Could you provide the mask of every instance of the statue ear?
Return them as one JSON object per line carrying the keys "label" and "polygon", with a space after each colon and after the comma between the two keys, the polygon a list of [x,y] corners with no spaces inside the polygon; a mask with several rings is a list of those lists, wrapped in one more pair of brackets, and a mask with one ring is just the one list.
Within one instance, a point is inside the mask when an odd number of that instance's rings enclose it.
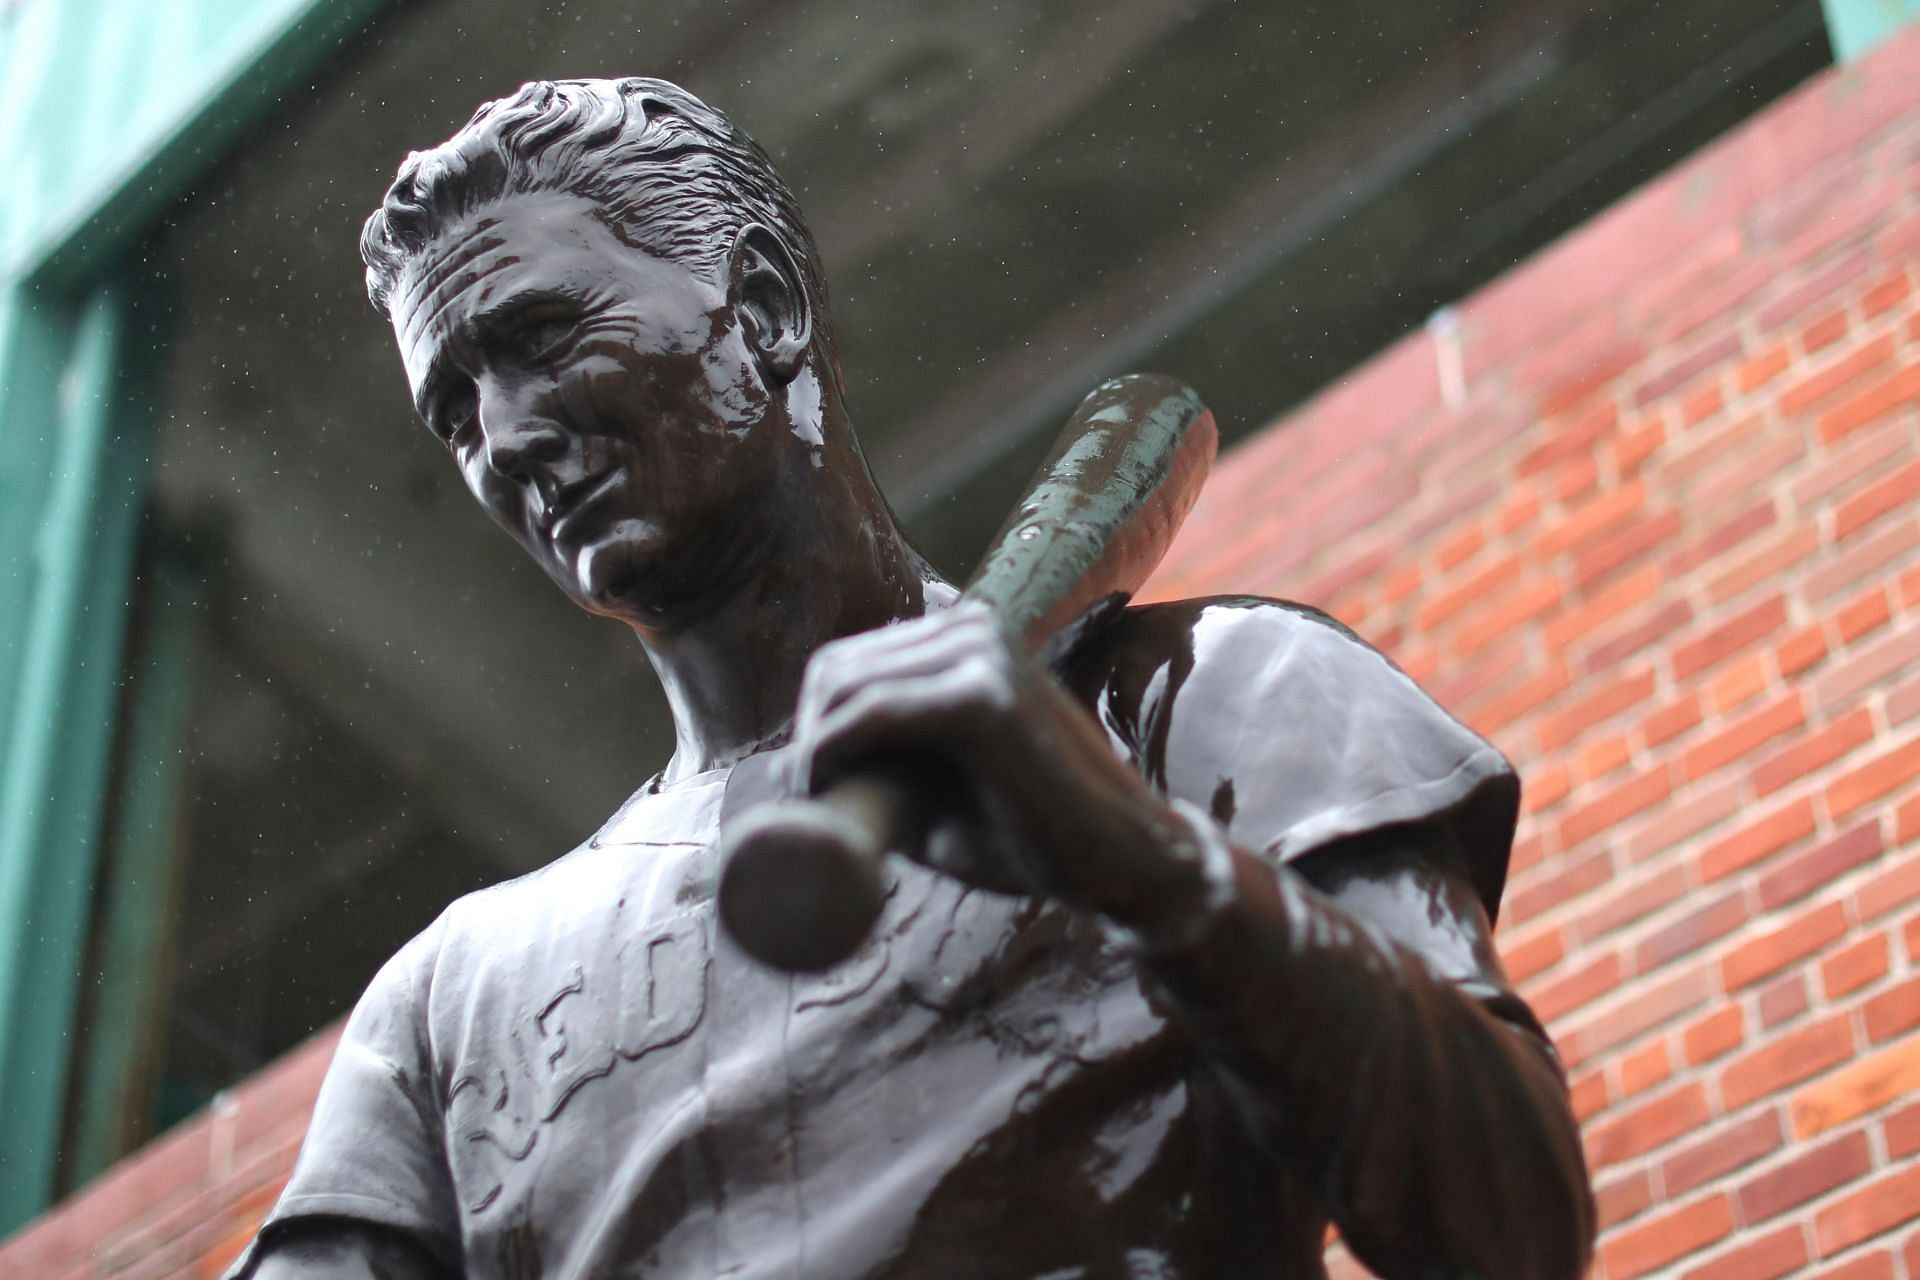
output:
{"label": "statue ear", "polygon": [[738,232],[730,258],[729,297],[737,318],[754,351],[763,375],[774,385],[786,385],[799,372],[811,340],[811,303],[802,277],[783,239],[761,223],[749,223]]}

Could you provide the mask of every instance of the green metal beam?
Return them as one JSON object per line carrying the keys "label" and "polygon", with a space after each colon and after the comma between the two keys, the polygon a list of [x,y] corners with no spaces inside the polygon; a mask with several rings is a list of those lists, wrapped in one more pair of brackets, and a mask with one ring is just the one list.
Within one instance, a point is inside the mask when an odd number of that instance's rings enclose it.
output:
{"label": "green metal beam", "polygon": [[115,719],[134,539],[147,465],[147,441],[122,395],[122,370],[130,310],[123,290],[100,289],[77,314],[59,377],[51,476],[36,535],[28,551],[32,579],[20,646],[16,692],[0,767],[0,921],[0,1075],[0,1097],[7,1097],[4,1141],[0,1143],[0,1230],[18,1224],[47,1204],[53,1184],[82,951],[93,898],[93,875]]}
{"label": "green metal beam", "polygon": [[[172,205],[280,102],[308,87],[315,70],[395,0],[16,0],[0,4],[0,169],[8,187],[0,205],[0,1100],[0,1235],[46,1207],[54,1185],[63,1102],[73,1065],[76,997],[97,890],[96,866],[118,719],[122,645],[151,418],[150,405],[127,399],[128,357],[152,353],[148,334],[130,343],[129,253]],[[102,924],[132,955],[158,922],[134,917],[164,909],[157,895],[108,897]],[[88,1068],[80,1087],[91,1090],[122,1069],[107,1061]],[[116,1007],[146,999],[139,984],[97,998]],[[157,733],[158,713],[129,732]],[[81,1133],[86,1160],[103,1150]]]}
{"label": "green metal beam", "polygon": [[59,1179],[68,1188],[90,1180],[146,1135],[153,1106],[150,1067],[159,1046],[168,999],[164,978],[173,941],[185,841],[182,831],[186,743],[209,567],[176,539],[147,553],[141,630],[124,725],[115,764],[118,786],[104,847],[89,987],[85,992],[84,1045],[69,1106],[68,1139]]}
{"label": "green metal beam", "polygon": [[1903,26],[1920,18],[1920,0],[1822,0],[1835,61],[1853,61],[1879,45]]}
{"label": "green metal beam", "polygon": [[0,173],[7,174],[8,198],[0,203],[0,277],[83,282],[110,266],[250,128],[290,96],[310,86],[312,73],[393,0],[95,0],[20,0],[0,13]]}

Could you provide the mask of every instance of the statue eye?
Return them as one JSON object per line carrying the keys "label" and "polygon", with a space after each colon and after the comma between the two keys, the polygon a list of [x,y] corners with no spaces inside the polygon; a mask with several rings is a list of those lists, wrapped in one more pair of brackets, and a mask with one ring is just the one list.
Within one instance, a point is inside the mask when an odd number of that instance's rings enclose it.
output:
{"label": "statue eye", "polygon": [[442,396],[429,420],[429,425],[443,442],[450,444],[474,419],[477,409],[477,396],[472,383],[463,381]]}
{"label": "statue eye", "polygon": [[515,327],[510,343],[514,356],[523,364],[537,366],[552,360],[563,352],[577,331],[577,323],[573,315],[540,309],[524,317]]}

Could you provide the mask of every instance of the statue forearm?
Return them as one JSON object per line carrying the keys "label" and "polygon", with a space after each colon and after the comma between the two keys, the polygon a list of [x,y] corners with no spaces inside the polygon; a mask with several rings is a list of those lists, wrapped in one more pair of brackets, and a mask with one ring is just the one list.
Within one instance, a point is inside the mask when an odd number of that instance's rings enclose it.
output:
{"label": "statue forearm", "polygon": [[1593,1234],[1592,1206],[1578,1138],[1558,1064],[1523,1006],[1493,977],[1483,985],[1441,976],[1452,961],[1436,965],[1302,878],[1235,849],[1232,895],[1149,946],[1144,962],[1203,1046],[1234,1081],[1262,1141],[1315,1185],[1357,1256],[1386,1277],[1445,1274],[1533,1280],[1574,1280],[1586,1265]]}

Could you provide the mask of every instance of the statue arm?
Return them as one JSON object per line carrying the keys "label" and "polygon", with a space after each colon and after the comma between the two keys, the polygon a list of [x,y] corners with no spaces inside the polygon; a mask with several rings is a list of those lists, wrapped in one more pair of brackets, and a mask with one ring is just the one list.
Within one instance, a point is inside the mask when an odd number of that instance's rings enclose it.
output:
{"label": "statue arm", "polygon": [[249,1280],[459,1280],[458,1275],[434,1258],[423,1246],[397,1230],[351,1219],[318,1217],[290,1221],[265,1234],[256,1247],[252,1267],[242,1274]]}
{"label": "statue arm", "polygon": [[1539,1025],[1501,974],[1482,908],[1442,830],[1387,828],[1277,868],[1240,849],[1229,849],[1232,883],[1205,909],[1163,919],[1143,934],[1143,964],[1193,1036],[1223,1072],[1264,1144],[1313,1185],[1356,1256],[1384,1277],[1451,1275],[1520,1280],[1574,1280],[1585,1271],[1594,1232],[1591,1194],[1558,1060]]}

